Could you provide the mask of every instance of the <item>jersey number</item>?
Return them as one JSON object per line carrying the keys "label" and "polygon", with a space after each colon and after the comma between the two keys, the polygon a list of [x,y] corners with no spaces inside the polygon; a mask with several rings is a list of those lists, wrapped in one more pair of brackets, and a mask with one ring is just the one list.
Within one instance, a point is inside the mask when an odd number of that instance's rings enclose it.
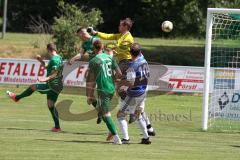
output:
{"label": "jersey number", "polygon": [[140,78],[139,76],[140,80],[142,80],[149,77],[149,73],[148,66],[146,65],[141,65],[143,66],[139,66],[138,70],[140,73]]}
{"label": "jersey number", "polygon": [[104,74],[105,77],[111,77],[112,75],[112,68],[111,70],[112,63],[110,62],[107,63],[102,65],[102,67]]}

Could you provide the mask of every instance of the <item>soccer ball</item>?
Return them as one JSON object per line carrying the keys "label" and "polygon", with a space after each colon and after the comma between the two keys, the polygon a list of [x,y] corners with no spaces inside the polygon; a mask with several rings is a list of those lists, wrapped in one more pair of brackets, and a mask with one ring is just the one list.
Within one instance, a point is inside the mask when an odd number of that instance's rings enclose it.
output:
{"label": "soccer ball", "polygon": [[173,28],[173,23],[170,21],[165,21],[163,22],[161,27],[164,32],[171,32]]}

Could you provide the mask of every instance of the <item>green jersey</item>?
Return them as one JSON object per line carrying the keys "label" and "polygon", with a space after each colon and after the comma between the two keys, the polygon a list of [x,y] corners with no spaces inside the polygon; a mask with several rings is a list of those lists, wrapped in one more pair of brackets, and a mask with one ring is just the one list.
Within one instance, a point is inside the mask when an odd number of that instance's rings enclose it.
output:
{"label": "green jersey", "polygon": [[115,91],[115,86],[112,75],[114,69],[115,70],[117,68],[117,64],[115,60],[110,55],[105,53],[103,53],[96,55],[89,63],[89,69],[90,73],[94,73],[96,80],[98,93],[106,93],[113,94]]}
{"label": "green jersey", "polygon": [[62,80],[63,78],[62,74],[63,70],[63,64],[62,57],[58,55],[56,55],[52,57],[49,62],[47,66],[47,76],[50,76],[54,71],[58,71],[57,76],[53,79],[47,82],[51,90],[52,89],[54,92],[59,93],[60,93],[63,88],[63,84]]}
{"label": "green jersey", "polygon": [[89,59],[91,60],[94,56],[93,52],[92,54],[93,50],[93,45],[94,41],[98,40],[100,39],[96,36],[92,36],[90,39],[82,43],[82,46],[81,46],[84,51],[85,52],[89,53]]}

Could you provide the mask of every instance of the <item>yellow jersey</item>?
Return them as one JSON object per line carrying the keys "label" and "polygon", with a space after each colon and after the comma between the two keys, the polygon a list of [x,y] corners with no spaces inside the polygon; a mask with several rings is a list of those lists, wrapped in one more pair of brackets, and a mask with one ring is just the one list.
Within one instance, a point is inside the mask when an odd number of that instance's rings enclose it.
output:
{"label": "yellow jersey", "polygon": [[116,34],[108,34],[100,32],[99,33],[98,31],[97,36],[104,40],[116,40],[116,43],[118,47],[116,49],[116,53],[117,51],[116,57],[119,62],[122,60],[127,59],[131,59],[130,49],[130,45],[127,45],[125,49],[121,49],[121,45],[122,47],[126,42],[131,44],[134,43],[134,40],[130,32],[128,32],[124,34],[120,33]]}

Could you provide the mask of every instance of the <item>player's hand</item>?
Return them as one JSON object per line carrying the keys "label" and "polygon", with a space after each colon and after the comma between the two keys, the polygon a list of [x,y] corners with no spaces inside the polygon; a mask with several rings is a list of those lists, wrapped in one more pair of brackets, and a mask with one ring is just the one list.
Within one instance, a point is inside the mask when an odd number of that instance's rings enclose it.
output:
{"label": "player's hand", "polygon": [[46,82],[46,79],[41,77],[39,77],[36,79],[40,82]]}
{"label": "player's hand", "polygon": [[97,33],[98,32],[94,30],[93,27],[88,27],[87,29],[87,33],[88,32],[93,35],[96,35]]}
{"label": "player's hand", "polygon": [[36,58],[38,61],[42,61],[43,60],[41,56],[42,55],[37,55]]}
{"label": "player's hand", "polygon": [[73,61],[75,60],[71,59],[69,60],[68,61],[68,65],[71,65],[75,62]]}
{"label": "player's hand", "polygon": [[87,97],[87,104],[90,105],[91,105],[94,99],[91,97]]}

